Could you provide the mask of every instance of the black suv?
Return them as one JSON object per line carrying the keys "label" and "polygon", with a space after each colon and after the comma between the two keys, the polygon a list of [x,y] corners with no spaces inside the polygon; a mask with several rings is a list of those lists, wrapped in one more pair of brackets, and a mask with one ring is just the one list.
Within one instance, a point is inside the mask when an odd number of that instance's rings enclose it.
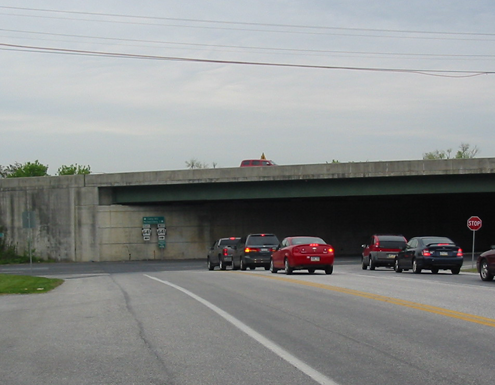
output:
{"label": "black suv", "polygon": [[242,237],[235,247],[235,249],[232,261],[232,269],[235,270],[239,268],[245,271],[248,267],[252,269],[259,267],[263,267],[268,271],[270,267],[270,261],[272,252],[275,251],[280,242],[275,234],[261,233],[257,234],[252,234]]}

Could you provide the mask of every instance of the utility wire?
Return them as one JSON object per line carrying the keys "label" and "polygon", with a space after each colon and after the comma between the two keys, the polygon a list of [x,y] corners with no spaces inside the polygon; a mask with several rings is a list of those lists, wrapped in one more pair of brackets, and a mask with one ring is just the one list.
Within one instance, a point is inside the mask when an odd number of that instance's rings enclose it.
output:
{"label": "utility wire", "polygon": [[332,50],[310,49],[283,48],[271,47],[249,46],[242,46],[215,44],[195,43],[182,43],[178,42],[154,40],[105,37],[86,35],[81,35],[54,33],[32,31],[5,29],[0,28],[0,31],[8,32],[50,36],[78,38],[99,40],[108,41],[116,41],[136,43],[164,44],[169,45],[195,47],[227,48],[232,49],[255,50],[281,52],[317,53],[324,54],[369,55],[379,56],[418,57],[445,58],[470,58],[481,59],[494,58],[495,55],[469,54],[440,54],[418,53],[404,53],[384,52],[362,51],[344,51]]}
{"label": "utility wire", "polygon": [[491,36],[495,37],[495,33],[456,32],[435,31],[413,30],[382,29],[364,28],[335,27],[304,25],[282,24],[265,23],[230,21],[182,18],[130,15],[107,13],[88,12],[78,11],[71,11],[48,9],[22,7],[0,6],[0,9],[25,10],[29,11],[46,12],[98,16],[105,16],[125,18],[130,18],[150,20],[157,20],[178,21],[187,22],[206,23],[227,24],[231,25],[262,26],[307,29],[336,30],[375,32],[400,33],[425,34],[472,36]]}
{"label": "utility wire", "polygon": [[413,73],[433,76],[454,77],[470,77],[482,75],[490,75],[495,74],[495,71],[478,71],[456,70],[438,70],[416,69],[382,68],[339,66],[313,65],[266,62],[236,61],[230,60],[219,60],[165,56],[151,55],[146,55],[111,52],[66,49],[34,46],[28,46],[0,43],[0,50],[14,50],[32,52],[40,52],[54,54],[79,55],[105,57],[152,60],[175,61],[203,63],[226,64],[279,67],[314,69],[348,70],[357,71],[390,72],[403,73]]}

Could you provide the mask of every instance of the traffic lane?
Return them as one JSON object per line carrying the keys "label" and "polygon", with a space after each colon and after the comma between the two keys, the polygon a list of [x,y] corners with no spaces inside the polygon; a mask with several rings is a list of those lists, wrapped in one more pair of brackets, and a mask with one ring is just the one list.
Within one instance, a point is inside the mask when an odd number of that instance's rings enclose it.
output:
{"label": "traffic lane", "polygon": [[226,272],[194,273],[194,280],[177,274],[168,277],[177,284],[186,287],[214,303],[310,364],[317,370],[343,384],[358,384],[364,382],[374,384],[418,384],[465,384],[470,383],[487,384],[493,381],[483,369],[490,366],[493,354],[494,328],[401,306],[288,282],[281,282],[257,277],[258,272]]}
{"label": "traffic lane", "polygon": [[2,346],[0,350],[0,374],[3,385],[34,384],[165,384],[169,385],[190,384],[278,384],[283,383],[314,384],[308,377],[212,312],[208,308],[178,291],[152,281],[141,273],[132,273],[68,278],[63,285],[49,293],[38,295],[12,296],[0,296],[0,339]]}
{"label": "traffic lane", "polygon": [[34,295],[0,295],[0,338],[2,349],[0,349],[0,370],[1,382],[6,385],[29,384],[130,384],[162,384],[169,380],[165,367],[149,348],[142,337],[139,325],[129,313],[121,290],[115,284],[110,276],[101,276],[65,280],[64,284],[49,293]]}

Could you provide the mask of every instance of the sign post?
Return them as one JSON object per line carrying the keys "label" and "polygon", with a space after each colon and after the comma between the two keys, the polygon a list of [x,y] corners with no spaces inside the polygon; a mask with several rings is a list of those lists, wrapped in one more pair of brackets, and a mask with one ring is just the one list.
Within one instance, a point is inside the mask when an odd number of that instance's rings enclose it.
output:
{"label": "sign post", "polygon": [[472,249],[472,268],[474,268],[474,259],[475,239],[475,234],[482,226],[482,220],[477,216],[471,216],[467,221],[467,227],[471,230],[473,234]]}

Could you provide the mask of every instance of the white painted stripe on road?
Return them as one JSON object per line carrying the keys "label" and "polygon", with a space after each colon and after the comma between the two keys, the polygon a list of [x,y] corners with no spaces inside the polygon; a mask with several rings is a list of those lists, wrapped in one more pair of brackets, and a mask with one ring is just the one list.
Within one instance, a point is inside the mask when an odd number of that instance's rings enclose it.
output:
{"label": "white painted stripe on road", "polygon": [[308,365],[269,339],[257,332],[241,321],[211,303],[191,292],[170,282],[159,279],[155,277],[144,274],[147,277],[151,279],[167,285],[176,289],[182,292],[196,300],[212,310],[246,334],[291,364],[321,385],[339,385],[336,382]]}

